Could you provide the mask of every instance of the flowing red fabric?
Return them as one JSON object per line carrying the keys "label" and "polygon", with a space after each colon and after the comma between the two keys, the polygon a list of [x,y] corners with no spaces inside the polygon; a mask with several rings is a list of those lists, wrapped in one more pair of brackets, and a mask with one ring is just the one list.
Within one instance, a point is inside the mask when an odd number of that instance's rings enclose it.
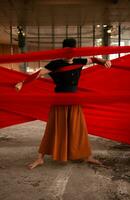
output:
{"label": "flowing red fabric", "polygon": [[130,52],[130,46],[109,46],[107,47],[91,47],[73,48],[64,48],[60,49],[50,50],[35,52],[31,52],[19,54],[9,55],[4,55],[0,56],[0,63],[10,63],[27,62],[32,62],[40,60],[47,60],[61,58],[68,58],[84,56],[89,56],[102,55],[120,53],[126,53]]}
{"label": "flowing red fabric", "polygon": [[[27,74],[22,73],[0,67],[0,128],[5,127],[11,125],[25,122],[37,119],[47,121],[50,105],[55,104],[82,104],[84,111],[88,128],[89,133],[95,135],[121,142],[130,144],[130,55],[126,55],[112,61],[112,67],[109,69],[107,69],[102,66],[97,65],[87,69],[82,70],[82,72],[78,87],[78,92],[74,93],[59,93],[55,94],[53,91],[54,87],[53,81],[45,78],[32,81],[25,84],[23,88],[20,92],[16,92],[14,88],[14,84],[29,77]],[[125,48],[122,50],[117,47],[116,52],[124,52]],[[12,57],[10,56],[6,62],[12,62]],[[101,52],[95,50],[95,55],[101,54]],[[109,52],[114,53],[114,50],[109,47]],[[29,56],[26,53],[26,62]],[[85,54],[84,50],[81,54]],[[19,62],[15,54],[17,62]],[[61,55],[65,57],[66,55]],[[69,57],[69,54],[66,56]],[[1,56],[0,60],[2,60]]]}

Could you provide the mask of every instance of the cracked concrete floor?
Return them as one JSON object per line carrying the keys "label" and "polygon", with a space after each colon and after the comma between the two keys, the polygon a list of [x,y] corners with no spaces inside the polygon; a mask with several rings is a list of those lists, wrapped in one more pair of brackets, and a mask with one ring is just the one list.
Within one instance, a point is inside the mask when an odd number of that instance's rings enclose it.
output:
{"label": "cracked concrete floor", "polygon": [[0,130],[0,200],[130,200],[130,146],[97,137],[90,136],[90,139],[95,157],[100,159],[104,163],[103,167],[93,165],[82,162],[68,162],[67,164],[63,164],[53,161],[50,156],[46,156],[44,165],[33,170],[28,170],[27,165],[35,159],[37,155],[37,150],[46,124],[40,121],[35,121],[19,125],[8,127]]}

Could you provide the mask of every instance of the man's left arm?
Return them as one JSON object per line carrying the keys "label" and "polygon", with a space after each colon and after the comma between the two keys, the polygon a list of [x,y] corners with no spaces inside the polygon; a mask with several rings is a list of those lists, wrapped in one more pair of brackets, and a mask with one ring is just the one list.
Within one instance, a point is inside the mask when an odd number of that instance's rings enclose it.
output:
{"label": "man's left arm", "polygon": [[88,64],[94,64],[94,63],[98,64],[103,65],[107,68],[110,68],[111,66],[111,61],[109,60],[107,60],[95,57],[91,57],[89,58],[88,59],[87,65]]}

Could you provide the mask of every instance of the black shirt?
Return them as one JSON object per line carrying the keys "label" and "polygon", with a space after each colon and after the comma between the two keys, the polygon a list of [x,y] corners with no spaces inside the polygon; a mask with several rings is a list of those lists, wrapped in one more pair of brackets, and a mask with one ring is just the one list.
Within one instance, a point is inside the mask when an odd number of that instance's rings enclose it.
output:
{"label": "black shirt", "polygon": [[[69,63],[65,60],[61,59],[52,61],[44,67],[52,72],[49,73],[51,77],[56,85],[55,90],[55,92],[75,92],[77,89],[78,83],[80,76],[82,68],[87,63],[87,59],[80,58],[76,58],[74,59],[72,64]],[[77,64],[81,64],[82,66],[80,68],[66,71],[62,72],[57,72],[55,71],[65,66],[70,66],[75,65]]]}

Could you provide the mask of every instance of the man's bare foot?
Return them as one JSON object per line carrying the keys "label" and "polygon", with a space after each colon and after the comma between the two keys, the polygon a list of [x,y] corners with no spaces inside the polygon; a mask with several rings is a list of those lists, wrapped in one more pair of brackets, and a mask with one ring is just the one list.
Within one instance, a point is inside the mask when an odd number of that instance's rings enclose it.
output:
{"label": "man's bare foot", "polygon": [[43,165],[44,162],[43,159],[39,159],[39,158],[27,167],[29,167],[29,169],[33,169],[37,167],[38,166]]}
{"label": "man's bare foot", "polygon": [[102,164],[99,160],[92,158],[94,157],[90,157],[84,161],[86,161],[86,162],[99,165],[103,165]]}

